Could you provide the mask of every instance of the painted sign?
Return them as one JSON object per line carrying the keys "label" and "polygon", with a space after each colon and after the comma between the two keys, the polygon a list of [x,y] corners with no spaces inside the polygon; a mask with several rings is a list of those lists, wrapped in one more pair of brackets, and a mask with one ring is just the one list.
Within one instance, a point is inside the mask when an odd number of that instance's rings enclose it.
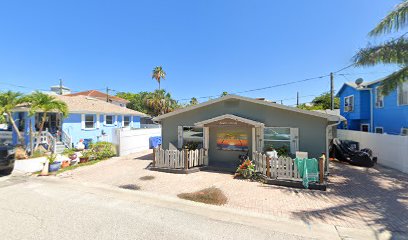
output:
{"label": "painted sign", "polygon": [[223,132],[217,134],[217,150],[236,151],[248,151],[248,136],[246,133],[238,132]]}

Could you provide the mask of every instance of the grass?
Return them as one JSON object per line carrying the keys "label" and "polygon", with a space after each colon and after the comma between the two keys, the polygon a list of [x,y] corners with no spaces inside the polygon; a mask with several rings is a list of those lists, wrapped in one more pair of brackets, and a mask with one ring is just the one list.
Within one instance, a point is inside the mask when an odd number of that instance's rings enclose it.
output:
{"label": "grass", "polygon": [[138,178],[143,181],[151,180],[155,179],[155,177],[150,175],[145,176]]}
{"label": "grass", "polygon": [[133,190],[139,190],[141,189],[140,186],[139,186],[135,184],[128,184],[124,185],[120,185],[119,187],[124,189]]}
{"label": "grass", "polygon": [[179,198],[197,202],[200,202],[208,204],[217,205],[223,205],[227,202],[227,198],[222,191],[218,188],[214,187],[209,187],[211,188],[206,188],[196,192],[190,193],[182,193],[177,195]]}
{"label": "grass", "polygon": [[67,171],[75,169],[79,167],[88,166],[93,165],[99,162],[104,161],[102,160],[93,160],[83,163],[81,163],[63,168],[57,171],[57,174]]}

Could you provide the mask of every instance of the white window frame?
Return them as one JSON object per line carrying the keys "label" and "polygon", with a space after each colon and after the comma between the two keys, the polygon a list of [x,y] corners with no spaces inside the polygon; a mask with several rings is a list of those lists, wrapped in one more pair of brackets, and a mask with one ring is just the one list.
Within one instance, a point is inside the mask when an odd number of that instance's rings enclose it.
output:
{"label": "white window frame", "polygon": [[[127,115],[124,115],[122,120],[123,126],[124,128],[128,128],[132,126],[131,125],[132,120],[131,116]],[[127,126],[125,126],[125,117],[128,117],[129,119],[129,121],[127,122],[129,122]]]}
{"label": "white window frame", "polygon": [[208,133],[208,128],[204,127],[190,126],[178,126],[178,141],[177,148],[182,149],[184,145],[185,140],[184,137],[184,128],[199,128],[203,129],[203,135],[201,145],[202,143],[203,148],[208,148],[209,143],[208,140],[208,136],[207,137],[205,136],[209,134]]}
{"label": "white window frame", "polygon": [[[299,130],[298,128],[282,127],[265,127],[263,128],[262,129],[262,139],[263,143],[262,150],[260,151],[264,151],[264,146],[265,142],[289,142],[290,147],[289,148],[289,153],[293,153],[292,154],[296,153],[296,151],[299,151]],[[266,140],[265,135],[265,130],[272,128],[277,129],[281,128],[280,129],[284,128],[285,129],[289,129],[290,133],[290,139],[288,140]]]}
{"label": "white window frame", "polygon": [[[104,115],[104,125],[107,126],[111,126],[115,125],[116,119],[115,120],[115,115],[111,115],[107,114],[109,115]],[[107,117],[110,116],[112,117],[112,123],[107,123]]]}
{"label": "white window frame", "polygon": [[[95,117],[95,114],[82,114],[83,118],[82,116],[83,120],[82,118],[83,125],[83,129],[88,130],[93,130],[97,128],[97,121],[95,121],[98,116],[97,114]],[[86,125],[86,121],[87,123],[86,118],[88,116],[92,116],[93,120],[93,127],[87,127]]]}
{"label": "white window frame", "polygon": [[[375,89],[375,107],[378,108],[383,108],[384,106],[384,95],[379,92],[379,91],[381,88],[381,86],[377,86]],[[379,102],[379,97],[381,98]],[[380,102],[381,104],[381,105],[379,104]]]}
{"label": "white window frame", "polygon": [[[400,106],[404,106],[408,105],[408,99],[408,95],[407,97],[406,101],[407,101],[406,103],[400,103],[400,95],[402,90],[402,92],[407,91],[408,93],[408,86],[408,82],[404,82],[398,86],[397,91],[397,105]],[[405,86],[407,89],[404,89]],[[407,96],[408,94],[407,92]]]}
{"label": "white window frame", "polygon": [[[408,136],[408,128],[406,127],[402,127],[401,130],[401,135],[404,136]],[[406,133],[403,132],[406,131]]]}
{"label": "white window frame", "polygon": [[[380,134],[383,134],[384,132],[384,131],[383,127],[375,127],[375,133]],[[381,129],[381,133],[378,133],[377,130],[377,129]]]}
{"label": "white window frame", "polygon": [[[344,112],[354,112],[354,104],[355,106],[354,102],[355,100],[354,95],[350,95],[345,97],[344,98]],[[347,99],[351,99],[352,97],[352,105],[347,105],[346,106]],[[352,109],[351,110],[349,109],[350,107],[351,106]]]}
{"label": "white window frame", "polygon": [[364,132],[363,131],[363,126],[367,126],[367,130],[369,130],[366,132],[370,132],[370,124],[363,123],[365,124],[360,124],[360,131]]}

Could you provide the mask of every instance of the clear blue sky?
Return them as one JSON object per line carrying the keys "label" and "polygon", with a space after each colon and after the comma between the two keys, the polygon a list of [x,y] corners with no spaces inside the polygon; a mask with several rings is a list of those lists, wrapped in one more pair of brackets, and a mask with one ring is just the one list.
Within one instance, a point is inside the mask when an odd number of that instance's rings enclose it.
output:
{"label": "clear blue sky", "polygon": [[[72,1],[14,1],[0,2],[0,82],[26,86],[29,90],[0,84],[1,90],[10,89],[28,92],[32,89],[47,89],[62,77],[65,85],[76,91],[109,87],[119,91],[151,91],[157,88],[157,83],[151,79],[151,69],[161,64],[167,73],[167,79],[162,82],[162,87],[169,91],[176,99],[214,95],[218,95],[223,91],[234,92],[283,83],[326,74],[350,64],[351,58],[359,48],[367,46],[368,42],[377,43],[382,39],[371,39],[366,35],[400,0],[350,0],[278,1],[262,0],[200,1]],[[329,78],[244,94],[251,97],[265,97],[272,100],[291,98],[299,91],[301,96],[314,95],[329,90]],[[384,76],[395,68],[374,67],[370,68],[347,69],[343,73],[350,73],[347,78],[351,81],[361,76],[367,81]],[[336,76],[336,90],[346,81],[345,77]],[[300,101],[309,102],[313,97],[305,97]],[[293,99],[284,101],[285,104],[295,104]]]}

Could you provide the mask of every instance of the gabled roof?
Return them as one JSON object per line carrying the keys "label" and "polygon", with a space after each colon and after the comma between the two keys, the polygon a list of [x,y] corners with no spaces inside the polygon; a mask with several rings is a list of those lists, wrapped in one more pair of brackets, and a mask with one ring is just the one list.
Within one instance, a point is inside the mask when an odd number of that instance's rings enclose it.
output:
{"label": "gabled roof", "polygon": [[172,112],[162,115],[158,116],[153,119],[155,121],[159,121],[163,119],[183,113],[189,111],[207,106],[223,101],[230,99],[235,99],[244,101],[276,108],[285,110],[299,113],[313,116],[317,117],[324,118],[330,121],[337,121],[341,119],[337,116],[331,115],[323,113],[315,112],[287,106],[267,101],[254,99],[252,98],[235,95],[227,95],[222,97],[205,102],[195,105],[176,110]]}
{"label": "gabled roof", "polygon": [[371,85],[375,84],[384,80],[386,78],[381,78],[373,81],[367,82],[365,82],[361,83],[359,87],[355,82],[345,82],[339,90],[337,94],[336,93],[337,98],[339,95],[343,90],[346,86],[352,87],[353,88],[357,90],[368,90],[368,87]]}
{"label": "gabled roof", "polygon": [[224,115],[223,115],[213,118],[199,122],[195,123],[195,126],[202,127],[207,124],[219,121],[226,119],[229,119],[234,120],[238,122],[245,123],[253,126],[260,127],[264,126],[264,124],[260,122],[255,121],[245,118],[240,117],[232,114],[226,114]]}
{"label": "gabled roof", "polygon": [[[95,98],[102,100],[106,100],[107,98],[107,94],[99,91],[97,90],[89,90],[87,91],[86,91],[74,93],[63,95],[66,96],[79,96],[79,95],[92,97]],[[109,95],[109,99],[112,100],[123,103],[129,103],[129,101],[125,99],[115,96]]]}
{"label": "gabled roof", "polygon": [[[64,102],[67,104],[69,113],[75,113],[84,114],[88,113],[93,114],[102,114],[123,115],[128,115],[144,117],[148,116],[146,114],[113,104],[111,103],[94,98],[85,96],[77,96],[53,95],[55,98]],[[14,111],[29,111],[29,104],[22,104],[14,109]]]}

